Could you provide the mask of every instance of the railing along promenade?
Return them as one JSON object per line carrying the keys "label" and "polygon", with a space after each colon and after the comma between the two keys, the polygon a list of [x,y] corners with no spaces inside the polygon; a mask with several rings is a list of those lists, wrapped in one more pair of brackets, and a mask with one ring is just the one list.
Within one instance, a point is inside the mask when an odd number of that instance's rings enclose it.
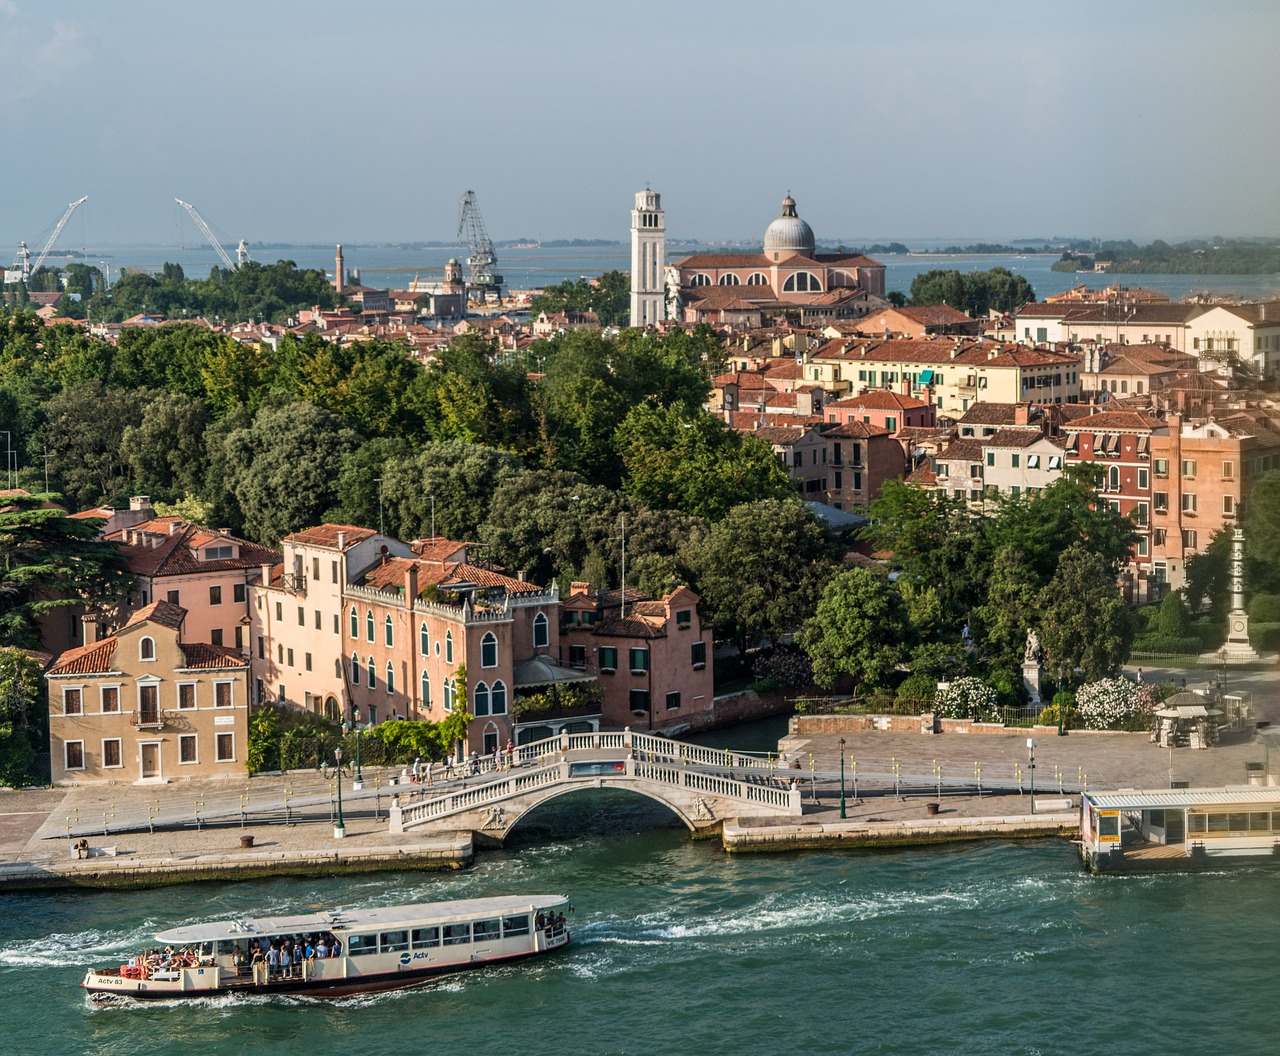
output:
{"label": "railing along promenade", "polygon": [[[392,809],[392,832],[507,801],[550,786],[615,783],[629,785],[641,782],[789,813],[798,813],[798,791],[787,781],[772,776],[777,766],[769,759],[627,731],[563,734],[521,746],[513,751],[508,770],[488,759],[479,775],[506,773],[469,788],[456,789],[406,806],[403,796]],[[612,763],[619,767],[614,771],[575,771],[575,765]],[[410,794],[429,795],[429,789],[416,786]],[[572,759],[571,753],[606,753]],[[743,773],[742,779],[734,776],[735,770]],[[716,768],[714,773],[699,767]]]}

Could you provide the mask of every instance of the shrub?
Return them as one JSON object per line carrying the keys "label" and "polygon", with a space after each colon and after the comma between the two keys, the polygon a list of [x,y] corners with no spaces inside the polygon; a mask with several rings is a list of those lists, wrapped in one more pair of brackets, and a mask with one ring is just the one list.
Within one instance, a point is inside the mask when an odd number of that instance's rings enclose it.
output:
{"label": "shrub", "polygon": [[1142,686],[1126,678],[1108,678],[1086,684],[1077,691],[1076,700],[1081,722],[1086,729],[1139,729],[1144,727],[1155,706],[1157,693],[1154,687]]}
{"label": "shrub", "polygon": [[1020,671],[1009,669],[998,669],[992,671],[988,677],[987,682],[996,692],[999,698],[999,704],[1004,707],[1019,707],[1025,703],[1028,695],[1023,677]]}
{"label": "shrub", "polygon": [[935,701],[935,711],[941,716],[951,718],[968,718],[980,721],[1000,721],[997,692],[978,678],[969,676],[952,681],[945,689],[938,691]]}
{"label": "shrub", "polygon": [[1252,598],[1248,607],[1248,614],[1251,621],[1260,624],[1275,624],[1280,623],[1280,594],[1257,594]]}
{"label": "shrub", "polygon": [[1180,592],[1172,591],[1163,600],[1155,617],[1150,621],[1149,631],[1154,634],[1174,638],[1190,636],[1191,621]]}
{"label": "shrub", "polygon": [[777,648],[771,654],[760,656],[754,663],[752,673],[759,682],[772,681],[782,688],[795,689],[809,685],[813,679],[813,664],[807,656],[796,650]]}
{"label": "shrub", "polygon": [[[1064,708],[1065,722],[1065,728],[1080,727],[1080,714],[1069,693],[1066,700]],[[1057,703],[1051,703],[1040,712],[1037,721],[1037,725],[1048,726],[1058,726],[1058,712],[1059,708]]]}
{"label": "shrub", "polygon": [[895,699],[899,702],[914,701],[933,701],[937,693],[937,681],[931,674],[921,671],[917,671],[912,673],[898,686]]}
{"label": "shrub", "polygon": [[1250,640],[1254,648],[1261,651],[1270,652],[1280,651],[1280,622],[1268,622],[1266,623],[1251,623],[1249,628]]}
{"label": "shrub", "polygon": [[1131,651],[1135,653],[1148,653],[1170,655],[1195,655],[1203,651],[1201,640],[1198,636],[1172,637],[1157,635],[1146,635],[1135,640]]}

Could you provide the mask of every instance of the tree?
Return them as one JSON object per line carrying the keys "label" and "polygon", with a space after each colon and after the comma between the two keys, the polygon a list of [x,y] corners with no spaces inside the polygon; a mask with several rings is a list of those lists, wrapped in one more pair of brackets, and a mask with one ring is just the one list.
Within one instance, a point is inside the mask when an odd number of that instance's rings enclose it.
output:
{"label": "tree", "polygon": [[61,482],[63,492],[76,508],[89,508],[128,492],[131,487],[129,468],[123,455],[123,438],[126,430],[141,423],[144,407],[152,396],[148,391],[104,387],[96,380],[54,395],[46,406],[47,420],[44,430],[49,472]]}
{"label": "tree", "polygon": [[793,493],[792,484],[770,448],[757,438],[735,432],[714,416],[700,410],[690,414],[674,407],[664,409],[641,403],[632,409],[618,429],[617,442],[625,469],[624,490],[653,508],[678,510],[713,521],[720,519],[733,505],[770,498],[782,499]]}
{"label": "tree", "polygon": [[1015,275],[1006,268],[997,267],[981,272],[960,272],[956,270],[934,270],[915,276],[911,286],[911,305],[945,304],[975,316],[986,316],[990,310],[1011,311],[1035,300],[1035,291],[1024,277]]}
{"label": "tree", "polygon": [[117,546],[97,539],[102,521],[93,518],[79,519],[68,517],[63,509],[53,506],[48,495],[22,496],[7,496],[5,508],[0,512],[0,645],[36,647],[40,640],[39,619],[58,610],[92,601],[96,606],[106,607],[127,594],[129,580],[123,571],[123,555]]}
{"label": "tree", "polygon": [[1045,666],[1051,670],[1060,670],[1070,679],[1079,668],[1088,682],[1113,675],[1128,655],[1134,634],[1133,624],[1113,571],[1102,557],[1076,543],[1063,553],[1054,576],[1039,596],[1039,636],[1044,652]]}
{"label": "tree", "polygon": [[1024,657],[1027,630],[1037,624],[1039,618],[1038,603],[1042,586],[1037,575],[1031,571],[1021,550],[1014,547],[1006,547],[996,554],[983,603],[975,610],[974,633],[983,655],[994,668],[1017,667]]}
{"label": "tree", "polygon": [[36,743],[43,727],[42,715],[45,700],[40,666],[20,649],[0,647],[0,787],[19,787],[35,782]]}
{"label": "tree", "polygon": [[457,441],[428,443],[413,454],[388,460],[383,471],[383,495],[389,521],[403,538],[429,537],[434,523],[435,534],[457,540],[475,540],[481,525],[488,520],[495,493],[504,480],[516,474],[522,466],[518,458],[496,449]]}
{"label": "tree", "polygon": [[823,583],[837,568],[835,547],[823,527],[797,498],[771,499],[736,506],[710,530],[705,540],[690,545],[685,556],[695,576],[695,585],[721,635],[735,639],[743,651],[766,635],[775,643],[812,615]]}
{"label": "tree", "polygon": [[[1224,527],[1215,532],[1205,549],[1188,557],[1185,566],[1186,583],[1183,589],[1187,603],[1193,611],[1199,611],[1207,605],[1217,618],[1225,616],[1230,600],[1229,560],[1232,547],[1232,529]],[[1251,571],[1251,564],[1246,561],[1246,574]]]}
{"label": "tree", "polygon": [[1243,528],[1245,536],[1247,561],[1251,586],[1255,590],[1270,593],[1280,593],[1280,470],[1270,470],[1258,477],[1251,488],[1246,505]]}
{"label": "tree", "polygon": [[804,650],[813,662],[814,680],[823,688],[831,688],[841,674],[850,677],[856,685],[883,686],[897,664],[905,657],[910,628],[905,607],[899,593],[881,573],[863,568],[852,568],[834,577],[824,587],[814,615],[806,624],[802,644]]}
{"label": "tree", "polygon": [[249,538],[272,546],[287,534],[320,522],[321,516],[337,500],[337,481],[343,458],[357,447],[360,437],[341,419],[307,402],[262,407],[249,427],[236,430],[224,439],[222,455],[228,459],[229,484],[244,515],[244,529]]}
{"label": "tree", "polygon": [[160,392],[153,395],[143,408],[140,424],[125,427],[121,441],[121,453],[134,489],[163,501],[174,501],[197,491],[204,480],[206,460],[205,435],[207,411],[202,399],[175,392]]}

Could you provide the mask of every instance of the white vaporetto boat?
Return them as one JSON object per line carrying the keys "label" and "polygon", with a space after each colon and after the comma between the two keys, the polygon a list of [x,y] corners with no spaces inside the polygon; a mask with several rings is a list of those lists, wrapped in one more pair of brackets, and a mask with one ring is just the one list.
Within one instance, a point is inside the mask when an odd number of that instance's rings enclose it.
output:
{"label": "white vaporetto boat", "polygon": [[571,941],[564,914],[573,910],[563,895],[482,898],[412,905],[202,923],[160,932],[155,936],[159,946],[118,967],[89,969],[81,985],[95,998],[122,996],[145,999],[177,999],[235,993],[306,995],[332,997],[410,986],[439,975],[522,959],[559,949]]}

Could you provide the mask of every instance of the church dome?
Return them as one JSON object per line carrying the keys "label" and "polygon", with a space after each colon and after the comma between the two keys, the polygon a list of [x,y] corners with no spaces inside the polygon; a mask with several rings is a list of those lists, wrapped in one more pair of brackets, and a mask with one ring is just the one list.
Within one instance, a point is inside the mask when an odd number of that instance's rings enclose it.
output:
{"label": "church dome", "polygon": [[788,255],[798,253],[811,257],[815,250],[815,239],[813,231],[807,223],[797,215],[795,201],[789,195],[782,201],[782,214],[767,227],[764,237],[764,252],[776,260]]}

